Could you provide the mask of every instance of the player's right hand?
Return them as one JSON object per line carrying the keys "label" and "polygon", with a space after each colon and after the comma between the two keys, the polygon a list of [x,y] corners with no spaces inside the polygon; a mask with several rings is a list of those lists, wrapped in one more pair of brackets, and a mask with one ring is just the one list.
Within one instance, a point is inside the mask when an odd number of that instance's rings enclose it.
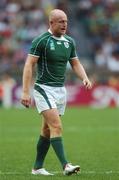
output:
{"label": "player's right hand", "polygon": [[26,108],[30,108],[29,107],[31,104],[31,98],[29,94],[27,94],[23,93],[21,97],[21,104],[23,104]]}

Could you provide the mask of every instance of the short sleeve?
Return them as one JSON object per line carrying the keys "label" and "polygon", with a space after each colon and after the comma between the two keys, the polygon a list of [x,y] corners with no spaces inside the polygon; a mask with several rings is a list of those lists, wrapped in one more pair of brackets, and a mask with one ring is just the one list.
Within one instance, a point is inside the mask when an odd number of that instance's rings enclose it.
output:
{"label": "short sleeve", "polygon": [[40,57],[41,55],[42,49],[41,40],[39,39],[34,39],[32,42],[32,43],[29,53],[30,54],[34,56]]}
{"label": "short sleeve", "polygon": [[70,56],[70,60],[74,58],[78,57],[76,51],[76,45],[73,39],[72,41],[72,47]]}

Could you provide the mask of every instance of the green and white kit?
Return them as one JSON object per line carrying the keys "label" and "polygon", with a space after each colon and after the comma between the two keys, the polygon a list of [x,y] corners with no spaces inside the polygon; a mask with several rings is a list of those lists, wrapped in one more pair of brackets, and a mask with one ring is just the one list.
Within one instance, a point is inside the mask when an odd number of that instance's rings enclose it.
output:
{"label": "green and white kit", "polygon": [[[42,87],[45,92],[45,90],[46,86],[55,87],[53,88],[58,87],[61,89],[63,87],[64,89],[65,76],[67,64],[68,60],[70,62],[72,59],[77,57],[76,53],[75,44],[72,38],[67,35],[63,35],[59,38],[54,36],[53,35],[49,29],[48,32],[47,32],[36,38],[32,41],[32,45],[30,50],[29,55],[39,58],[37,64],[37,69],[36,80],[34,88],[37,91],[41,94],[41,92],[37,89],[42,85],[46,85]],[[51,108],[53,107],[48,106]],[[61,95],[59,94],[58,94],[59,96]],[[62,94],[62,89],[61,92]],[[55,103],[55,98],[54,101]]]}

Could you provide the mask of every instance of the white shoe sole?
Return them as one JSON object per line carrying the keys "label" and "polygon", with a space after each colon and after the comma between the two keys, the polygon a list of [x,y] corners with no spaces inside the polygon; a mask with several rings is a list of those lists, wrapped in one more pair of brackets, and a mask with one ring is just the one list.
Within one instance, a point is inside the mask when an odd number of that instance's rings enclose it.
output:
{"label": "white shoe sole", "polygon": [[37,172],[33,171],[31,173],[32,175],[36,175],[49,176],[53,176],[55,174],[48,173],[50,174],[45,174],[41,172]]}

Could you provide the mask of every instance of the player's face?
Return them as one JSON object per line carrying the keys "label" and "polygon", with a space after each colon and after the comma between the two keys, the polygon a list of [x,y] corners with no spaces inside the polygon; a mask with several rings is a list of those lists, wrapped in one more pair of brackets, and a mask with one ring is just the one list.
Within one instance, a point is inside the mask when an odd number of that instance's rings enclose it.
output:
{"label": "player's face", "polygon": [[55,36],[61,37],[60,36],[65,34],[67,29],[67,18],[64,14],[63,16],[57,17],[54,21],[53,20],[51,25],[53,33]]}

